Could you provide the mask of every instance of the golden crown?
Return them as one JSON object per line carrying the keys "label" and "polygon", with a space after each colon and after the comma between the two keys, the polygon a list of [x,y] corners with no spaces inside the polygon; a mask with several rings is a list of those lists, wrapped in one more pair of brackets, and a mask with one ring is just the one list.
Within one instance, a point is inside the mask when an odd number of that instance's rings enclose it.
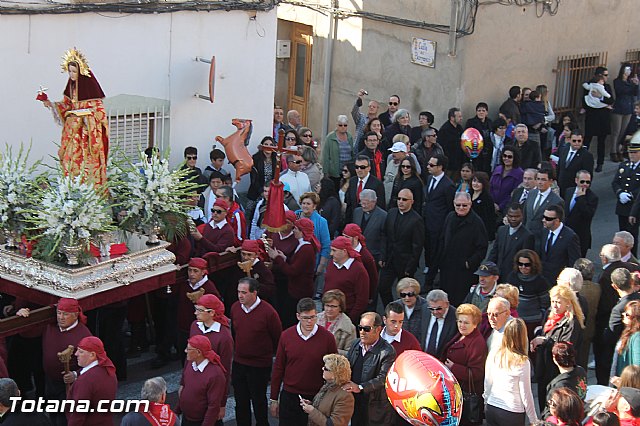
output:
{"label": "golden crown", "polygon": [[83,54],[74,47],[65,52],[62,58],[61,69],[62,67],[62,72],[68,72],[68,67],[70,63],[74,63],[78,64],[80,74],[90,78],[90,70],[88,62]]}

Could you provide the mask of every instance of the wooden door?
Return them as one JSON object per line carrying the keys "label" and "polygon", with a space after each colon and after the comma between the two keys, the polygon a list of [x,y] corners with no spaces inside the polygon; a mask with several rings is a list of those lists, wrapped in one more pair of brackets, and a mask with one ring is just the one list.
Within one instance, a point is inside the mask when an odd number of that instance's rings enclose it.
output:
{"label": "wooden door", "polygon": [[307,112],[311,75],[312,45],[312,27],[303,24],[293,23],[292,31],[290,67],[289,70],[288,95],[288,108],[296,110],[301,114],[301,121],[303,125],[307,125]]}

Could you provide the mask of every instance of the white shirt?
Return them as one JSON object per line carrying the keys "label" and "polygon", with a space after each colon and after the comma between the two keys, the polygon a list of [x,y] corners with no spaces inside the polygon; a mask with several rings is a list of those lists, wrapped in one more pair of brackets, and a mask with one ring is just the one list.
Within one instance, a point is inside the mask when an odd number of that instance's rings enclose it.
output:
{"label": "white shirt", "polygon": [[88,365],[81,369],[80,374],[81,375],[89,370],[94,367],[98,365],[98,360],[96,360],[94,361]]}
{"label": "white shirt", "polygon": [[399,344],[401,341],[401,335],[403,330],[401,328],[398,333],[394,336],[389,335],[386,331],[386,327],[382,329],[381,336],[381,337],[390,344],[394,341],[398,342]]}
{"label": "white shirt", "polygon": [[190,287],[194,290],[197,290],[205,284],[208,279],[208,277],[206,274],[201,280],[194,284],[189,283]]}
{"label": "white shirt", "polygon": [[553,245],[554,245],[564,225],[561,221],[559,225],[554,231],[550,231],[548,235],[547,236],[547,241],[545,241],[545,248],[547,243],[550,234],[554,234],[554,235],[549,243],[551,247]]}
{"label": "white shirt", "polygon": [[415,304],[414,307],[408,308],[409,307],[405,306],[405,314],[407,319],[409,319],[414,311],[415,307]]}
{"label": "white shirt", "polygon": [[77,319],[72,325],[65,329],[59,328],[62,333],[67,332],[73,329],[78,325],[79,321]]}
{"label": "white shirt", "polygon": [[521,224],[514,228],[514,227],[509,226],[509,235],[513,235],[514,234],[519,230],[522,225],[522,222]]}
{"label": "white shirt", "polygon": [[205,358],[200,364],[196,364],[194,360],[194,362],[192,362],[192,367],[194,370],[195,371],[203,372],[205,368],[209,363],[209,360]]}
{"label": "white shirt", "polygon": [[[433,183],[429,182],[429,186],[427,189],[427,191],[432,190],[434,190],[438,185],[440,181],[444,175],[444,173],[442,173],[438,176],[432,175],[432,181],[436,181]],[[433,186],[433,187],[431,186],[432,184]]]}
{"label": "white shirt", "polygon": [[[361,181],[362,183],[362,188],[365,189],[365,187],[370,175],[370,173],[369,173],[362,179],[358,178],[358,182],[357,185],[359,185]],[[356,189],[357,191],[357,187],[356,185]]]}
{"label": "white shirt", "polygon": [[621,260],[624,262],[629,262],[629,260],[631,257],[632,253],[630,252],[628,253],[624,256],[621,257]]}
{"label": "white shirt", "polygon": [[215,322],[208,328],[207,329],[204,323],[204,322],[199,321],[195,324],[197,324],[197,326],[203,334],[206,334],[210,332],[219,332],[221,328],[221,324],[219,322]]}
{"label": "white shirt", "polygon": [[302,332],[301,327],[299,322],[296,327],[297,332],[300,337],[304,340],[306,341],[308,340],[315,335],[319,328],[317,324],[314,325],[314,327],[307,337]]}
{"label": "white shirt", "polygon": [[361,243],[357,243],[359,244],[353,249],[357,252],[360,253],[362,249],[362,245]]}
{"label": "white shirt", "polygon": [[256,300],[249,308],[245,307],[245,305],[241,304],[241,307],[243,311],[247,314],[248,314],[253,310],[260,304],[261,300],[257,295]]}
{"label": "white shirt", "polygon": [[297,253],[303,245],[311,244],[311,243],[306,241],[302,238],[301,237],[298,241],[298,245],[294,251],[294,253]]}
{"label": "white shirt", "polygon": [[215,228],[222,229],[224,225],[228,224],[227,223],[226,219],[223,219],[223,220],[217,223],[214,223],[214,221],[210,221],[209,224],[212,228]]}
{"label": "white shirt", "polygon": [[335,261],[333,262],[337,269],[345,268],[348,270],[353,263],[355,259],[353,258],[347,258],[349,259],[342,264],[343,265],[338,265]]}
{"label": "white shirt", "polygon": [[432,327],[433,327],[434,321],[437,321],[438,326],[436,339],[437,345],[436,347],[439,348],[446,342],[441,342],[440,339],[444,324],[444,318],[437,318],[431,314],[431,319],[428,326],[427,333],[425,340],[425,344],[424,347],[427,348],[430,340]]}
{"label": "white shirt", "polygon": [[299,200],[301,195],[306,192],[311,192],[311,187],[310,182],[308,177],[305,173],[301,171],[297,172],[292,172],[289,168],[287,172],[281,175],[280,180],[283,184],[288,183],[290,187],[290,191],[293,196],[295,200]]}
{"label": "white shirt", "polygon": [[498,361],[490,354],[487,359],[485,367],[484,394],[485,403],[515,413],[526,413],[530,423],[535,424],[537,419],[531,387],[531,367],[530,362],[527,358],[522,365],[509,369],[502,368],[498,366]]}
{"label": "white shirt", "polygon": [[542,192],[539,192],[538,195],[537,199],[535,201],[533,206],[541,206],[551,192],[551,187],[549,187],[546,191]]}

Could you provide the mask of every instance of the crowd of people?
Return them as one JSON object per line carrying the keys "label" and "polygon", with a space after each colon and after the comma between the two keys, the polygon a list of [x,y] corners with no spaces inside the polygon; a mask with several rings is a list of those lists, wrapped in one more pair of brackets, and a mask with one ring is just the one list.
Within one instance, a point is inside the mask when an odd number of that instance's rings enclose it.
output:
{"label": "crowd of people", "polygon": [[[439,359],[452,372],[466,395],[482,396],[485,408],[480,416],[464,404],[462,424],[521,425],[541,420],[560,425],[579,425],[585,416],[586,372],[592,343],[598,384],[619,389],[593,418],[593,424],[637,424],[640,416],[640,386],[637,366],[640,355],[640,265],[635,257],[640,205],[640,141],[632,138],[640,121],[640,104],[633,104],[639,84],[624,63],[611,91],[607,69],[598,68],[593,80],[585,85],[585,131],[570,113],[555,117],[545,85],[531,89],[514,86],[492,121],[487,103],[477,103],[475,116],[465,122],[459,108],[451,108],[443,125],[436,130],[432,112],[420,112],[417,127],[397,95],[390,96],[386,112],[373,99],[362,112],[366,91],[358,92],[350,117],[338,115],[335,129],[322,141],[315,140],[311,129],[302,126],[299,112],[274,107],[273,134],[263,138],[254,156],[247,195],[237,194],[224,167],[225,152],[214,148],[204,172],[197,167],[198,149],[186,148],[184,166],[201,188],[190,213],[195,225],[188,235],[171,242],[177,263],[188,272],[171,293],[163,290],[89,313],[89,327],[77,301],[63,298],[57,306],[57,324],[9,339],[7,368],[0,362],[0,374],[14,380],[0,382],[0,410],[17,389],[54,399],[114,399],[117,380],[126,379],[126,348],[121,333],[126,319],[130,327],[129,356],[135,356],[155,343],[154,369],[179,358],[184,365],[177,406],[182,425],[220,425],[225,416],[228,395],[233,392],[237,425],[267,426],[269,413],[283,425],[407,425],[386,399],[385,377],[394,360],[406,350],[423,351]],[[592,247],[591,223],[599,203],[590,185],[604,162],[604,139],[612,133],[612,160],[621,161],[612,183],[620,229],[599,251],[604,269],[596,283],[594,264],[584,257]],[[145,413],[131,413],[121,424],[178,424],[166,401],[166,382],[152,377],[142,391],[164,423],[156,423]],[[275,233],[264,229],[270,186],[278,167],[283,171],[285,226]],[[54,424],[108,424],[110,414],[51,415]],[[210,253],[241,252],[239,268],[209,271]],[[466,128],[474,128],[483,136],[484,148],[471,158],[459,145]],[[4,314],[26,316],[35,306],[20,298],[5,305]],[[53,356],[70,345],[78,347],[67,374]],[[281,136],[288,152],[285,156],[262,148],[275,146]],[[598,140],[596,160],[587,147],[594,135]],[[155,342],[147,339],[147,328],[154,328]],[[415,279],[423,263],[424,282]]]}

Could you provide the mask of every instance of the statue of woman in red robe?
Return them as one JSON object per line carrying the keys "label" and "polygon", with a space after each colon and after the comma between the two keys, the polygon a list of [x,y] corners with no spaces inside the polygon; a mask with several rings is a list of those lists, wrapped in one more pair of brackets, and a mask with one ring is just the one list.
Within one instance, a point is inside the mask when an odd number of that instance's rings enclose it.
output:
{"label": "statue of woman in red robe", "polygon": [[66,52],[61,65],[64,72],[68,72],[69,78],[62,101],[53,103],[47,99],[38,97],[46,107],[52,110],[56,122],[63,126],[60,148],[58,154],[62,169],[65,175],[80,176],[92,182],[98,187],[106,183],[106,168],[109,144],[108,133],[108,118],[104,109],[102,100],[105,96],[99,84],[82,53],[74,48]]}

